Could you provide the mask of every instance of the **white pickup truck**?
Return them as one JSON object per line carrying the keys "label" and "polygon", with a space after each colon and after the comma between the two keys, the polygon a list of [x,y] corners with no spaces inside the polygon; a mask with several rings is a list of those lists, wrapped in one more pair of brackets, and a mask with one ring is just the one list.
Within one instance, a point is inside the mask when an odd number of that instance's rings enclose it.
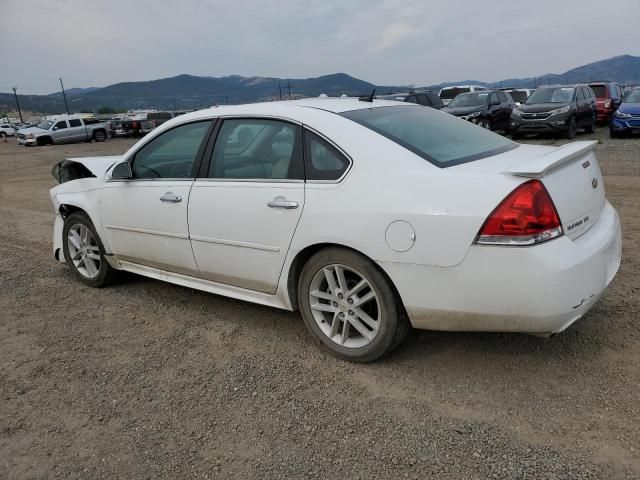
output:
{"label": "white pickup truck", "polygon": [[54,120],[44,120],[36,126],[18,130],[17,135],[17,140],[18,144],[29,146],[80,142],[94,140],[97,142],[105,141],[107,137],[107,126],[105,122],[101,122],[92,118],[84,118],[78,115],[71,115],[58,118]]}

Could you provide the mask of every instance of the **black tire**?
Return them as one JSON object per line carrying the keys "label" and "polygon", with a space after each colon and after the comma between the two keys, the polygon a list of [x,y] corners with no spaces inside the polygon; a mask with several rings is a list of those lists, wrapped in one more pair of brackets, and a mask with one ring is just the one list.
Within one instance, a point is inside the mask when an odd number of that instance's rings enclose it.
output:
{"label": "black tire", "polygon": [[[298,283],[298,301],[303,319],[307,328],[314,337],[319,340],[336,356],[347,361],[363,363],[374,361],[400,345],[410,330],[410,324],[402,305],[389,281],[373,262],[362,255],[347,249],[335,247],[331,247],[320,251],[310,258],[303,267]],[[377,298],[378,315],[380,322],[376,336],[367,345],[357,348],[348,348],[340,345],[332,340],[320,329],[312,312],[309,299],[309,293],[314,276],[324,268],[335,264],[342,265],[356,271],[369,283]]]}
{"label": "black tire", "polygon": [[571,116],[568,122],[568,127],[565,133],[565,138],[566,138],[570,140],[574,139],[576,135],[576,128],[577,128],[575,116]]}
{"label": "black tire", "polygon": [[6,137],[7,136],[5,132],[0,132],[0,139],[3,139],[3,141]]}
{"label": "black tire", "polygon": [[36,140],[36,144],[39,146],[44,146],[53,143],[50,137],[38,137]]}
{"label": "black tire", "polygon": [[590,125],[585,128],[585,132],[588,133],[594,133],[597,127],[597,120],[595,114],[592,118]]}
{"label": "black tire", "polygon": [[106,139],[106,134],[103,130],[99,130],[94,132],[93,139],[94,140],[97,142],[104,142]]}
{"label": "black tire", "polygon": [[[92,222],[84,212],[74,212],[65,219],[62,235],[63,235],[63,250],[66,262],[78,278],[86,285],[96,288],[100,288],[108,285],[112,283],[117,279],[118,271],[112,268],[107,261],[105,257],[105,250]],[[76,225],[82,225],[90,230],[99,248],[100,264],[97,274],[94,278],[88,278],[80,272],[70,257],[69,248],[69,230]]]}

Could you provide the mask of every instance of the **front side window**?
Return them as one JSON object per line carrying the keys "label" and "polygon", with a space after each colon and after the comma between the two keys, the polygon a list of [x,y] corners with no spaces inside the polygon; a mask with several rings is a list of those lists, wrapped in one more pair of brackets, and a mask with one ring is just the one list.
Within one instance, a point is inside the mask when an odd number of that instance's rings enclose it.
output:
{"label": "front side window", "polygon": [[223,122],[217,137],[210,164],[208,177],[224,179],[302,179],[304,174],[301,150],[301,133],[298,126],[283,121],[266,119],[228,119]]}
{"label": "front side window", "polygon": [[67,122],[65,121],[60,121],[55,124],[54,129],[60,130],[61,129],[66,129],[67,127]]}
{"label": "front side window", "polygon": [[69,126],[72,127],[78,127],[82,126],[81,121],[78,119],[70,119],[69,122]]}
{"label": "front side window", "polygon": [[317,135],[309,131],[305,131],[305,162],[306,176],[307,180],[326,180],[324,181],[338,180],[345,172],[349,166],[349,160],[334,147]]}
{"label": "front side window", "polygon": [[212,121],[202,121],[183,125],[167,131],[159,135],[145,145],[135,154],[132,165],[133,178],[140,179],[169,178],[193,178],[192,169],[197,156]]}
{"label": "front side window", "polygon": [[477,160],[515,149],[518,145],[499,135],[448,114],[431,109],[408,106],[391,106],[356,110],[342,113],[341,115],[372,130],[402,146],[439,167],[446,167]]}

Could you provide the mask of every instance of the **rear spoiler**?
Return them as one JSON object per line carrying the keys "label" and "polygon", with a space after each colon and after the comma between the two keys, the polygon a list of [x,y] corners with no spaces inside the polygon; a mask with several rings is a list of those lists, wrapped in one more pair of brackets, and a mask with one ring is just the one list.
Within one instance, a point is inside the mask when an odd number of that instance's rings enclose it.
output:
{"label": "rear spoiler", "polygon": [[598,142],[596,141],[580,141],[571,143],[558,148],[553,151],[531,161],[510,168],[502,173],[504,174],[531,178],[541,178],[550,170],[585,154],[594,149]]}

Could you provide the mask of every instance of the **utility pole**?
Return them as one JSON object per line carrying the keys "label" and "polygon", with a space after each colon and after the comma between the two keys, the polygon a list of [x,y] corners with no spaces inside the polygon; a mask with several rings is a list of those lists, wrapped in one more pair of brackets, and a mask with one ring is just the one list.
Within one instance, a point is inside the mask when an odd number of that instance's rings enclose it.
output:
{"label": "utility pole", "polygon": [[290,82],[287,83],[288,95],[289,99],[291,99],[291,87]]}
{"label": "utility pole", "polygon": [[60,82],[64,99],[67,115],[70,115],[68,105],[66,96],[62,80],[60,77]]}
{"label": "utility pole", "polygon": [[279,99],[282,100],[282,92],[281,83],[280,80],[278,84],[279,90]]}
{"label": "utility pole", "polygon": [[21,123],[24,123],[18,99],[17,92],[16,94],[17,87],[14,86],[12,89],[13,89],[15,99]]}

